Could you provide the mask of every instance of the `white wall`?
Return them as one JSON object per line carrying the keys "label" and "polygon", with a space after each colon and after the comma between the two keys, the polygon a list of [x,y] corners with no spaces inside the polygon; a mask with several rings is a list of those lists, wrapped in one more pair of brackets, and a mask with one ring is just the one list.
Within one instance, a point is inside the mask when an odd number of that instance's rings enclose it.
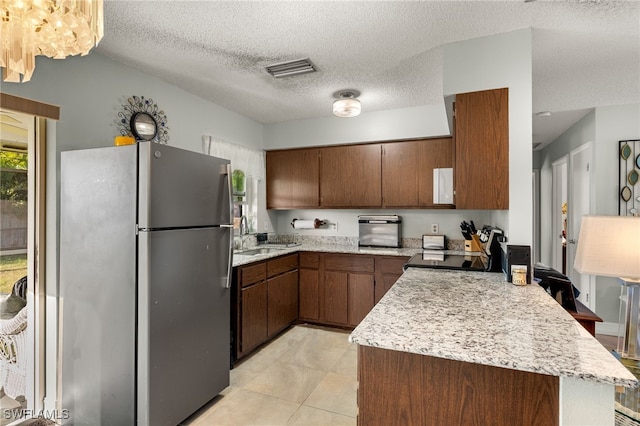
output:
{"label": "white wall", "polygon": [[282,123],[268,124],[264,126],[264,149],[270,149],[341,144],[427,137],[446,136],[450,135],[443,100],[441,104],[372,112],[366,112],[366,105],[363,105],[363,113],[357,117],[349,118],[328,117],[324,118],[286,121]]}
{"label": "white wall", "polygon": [[[424,210],[410,209],[382,210],[327,210],[299,210],[281,211],[273,217],[277,222],[278,231],[283,234],[296,234],[312,236],[333,236],[358,237],[358,215],[365,214],[399,214],[402,218],[402,237],[407,238],[420,238],[424,234],[430,233],[430,224],[439,224],[439,233],[452,240],[462,240],[459,224],[464,220],[473,220],[476,226],[491,225],[491,211],[453,210]],[[290,224],[294,218],[307,220],[317,218],[326,221],[331,224],[337,223],[337,231],[328,228],[312,229],[293,229]]]}
{"label": "white wall", "polygon": [[494,223],[506,230],[510,244],[532,245],[532,229],[533,225],[532,204],[532,37],[530,28],[508,33],[450,44],[443,48],[443,73],[444,95],[448,96],[456,94],[505,87],[509,87],[509,211],[494,211],[493,219]]}
{"label": "white wall", "polygon": [[[595,200],[592,214],[607,215],[618,215],[619,186],[618,182],[619,140],[640,139],[640,104],[597,107],[584,117],[539,153],[538,165],[541,172],[541,198],[540,202],[541,236],[541,262],[551,265],[551,245],[554,238],[551,234],[552,178],[552,162],[589,141],[593,142],[592,196]],[[614,278],[596,277],[596,313],[607,323],[618,324],[620,286]]]}

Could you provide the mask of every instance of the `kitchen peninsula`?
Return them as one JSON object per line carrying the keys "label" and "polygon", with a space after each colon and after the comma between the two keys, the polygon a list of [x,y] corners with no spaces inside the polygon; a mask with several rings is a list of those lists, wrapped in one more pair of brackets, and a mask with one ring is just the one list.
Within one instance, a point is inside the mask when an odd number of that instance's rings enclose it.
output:
{"label": "kitchen peninsula", "polygon": [[350,340],[358,344],[359,406],[359,424],[372,424],[559,425],[614,424],[614,386],[636,387],[638,383],[635,377],[538,285],[516,286],[506,282],[502,273],[451,271],[409,268],[351,334]]}

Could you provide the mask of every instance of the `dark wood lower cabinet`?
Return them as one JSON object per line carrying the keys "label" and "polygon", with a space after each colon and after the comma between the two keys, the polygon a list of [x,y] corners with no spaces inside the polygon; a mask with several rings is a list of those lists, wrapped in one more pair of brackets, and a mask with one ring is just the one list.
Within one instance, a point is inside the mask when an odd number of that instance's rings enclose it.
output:
{"label": "dark wood lower cabinet", "polygon": [[320,318],[326,322],[346,325],[348,322],[348,280],[347,273],[331,271],[325,271],[323,275],[323,311]]}
{"label": "dark wood lower cabinet", "polygon": [[279,332],[298,319],[298,271],[294,270],[270,279],[267,282],[267,332],[268,338]]}
{"label": "dark wood lower cabinet", "polygon": [[364,274],[350,273],[348,276],[348,324],[355,327],[360,323],[374,306],[374,276],[371,274]]}
{"label": "dark wood lower cabinet", "polygon": [[516,425],[529,426],[559,425],[559,381],[558,377],[402,352],[364,346],[358,346],[358,425],[428,425],[511,426]]}
{"label": "dark wood lower cabinet", "polygon": [[312,269],[300,268],[299,273],[299,319],[315,321],[319,320],[319,273],[317,269]]}
{"label": "dark wood lower cabinet", "polygon": [[234,283],[232,289],[233,306],[231,310],[232,338],[232,357],[235,361],[246,355],[294,322],[298,319],[298,254],[290,254],[267,260],[253,263],[234,268]]}
{"label": "dark wood lower cabinet", "polygon": [[349,328],[357,326],[402,273],[402,267],[408,258],[403,257],[332,253],[302,252],[298,254],[286,255],[237,267],[234,271],[232,318],[232,350],[234,359],[240,359],[293,323],[298,320],[319,324]]}
{"label": "dark wood lower cabinet", "polygon": [[267,336],[267,282],[261,281],[256,284],[242,289],[240,298],[241,302],[241,343],[239,351],[242,353],[246,353],[266,340]]}
{"label": "dark wood lower cabinet", "polygon": [[404,265],[409,259],[409,257],[383,256],[375,256],[375,303],[377,303],[398,279],[402,274]]}

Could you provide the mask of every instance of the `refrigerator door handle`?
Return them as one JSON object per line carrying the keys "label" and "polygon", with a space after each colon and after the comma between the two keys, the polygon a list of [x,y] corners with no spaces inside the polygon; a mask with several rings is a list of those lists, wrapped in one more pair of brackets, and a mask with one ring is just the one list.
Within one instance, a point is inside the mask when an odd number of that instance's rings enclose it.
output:
{"label": "refrigerator door handle", "polygon": [[[233,253],[233,248],[234,244],[233,237],[233,224],[227,224],[221,226],[225,228],[230,228],[229,233],[228,261],[227,278],[225,288],[230,288],[231,286],[232,275]],[[231,221],[233,218],[233,201],[232,178],[232,169],[231,164],[226,164],[222,173],[226,175],[228,183],[229,203],[229,217]]]}
{"label": "refrigerator door handle", "polygon": [[232,168],[230,163],[221,166],[221,173],[227,177],[228,188],[229,204],[229,216],[231,223],[233,220],[233,206],[234,202],[233,198],[232,175]]}

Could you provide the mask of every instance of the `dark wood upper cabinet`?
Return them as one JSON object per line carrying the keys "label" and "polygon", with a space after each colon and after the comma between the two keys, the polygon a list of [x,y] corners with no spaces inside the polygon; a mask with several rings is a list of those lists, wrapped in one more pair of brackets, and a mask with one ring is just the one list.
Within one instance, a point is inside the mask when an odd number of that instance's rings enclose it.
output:
{"label": "dark wood upper cabinet", "polygon": [[419,207],[418,192],[418,183],[420,163],[419,155],[420,147],[418,143],[414,141],[408,141],[406,142],[386,143],[382,145],[382,187],[383,193],[382,202],[384,207],[396,207],[400,206],[409,207]]}
{"label": "dark wood upper cabinet", "polygon": [[322,148],[320,159],[320,203],[322,207],[342,208],[361,207],[381,207],[381,144],[366,144],[364,145],[351,145]]}
{"label": "dark wood upper cabinet", "polygon": [[451,168],[453,163],[452,137],[440,138],[388,143],[382,144],[382,175],[383,207],[452,207],[433,204],[433,168]]}
{"label": "dark wood upper cabinet", "polygon": [[457,209],[509,209],[509,157],[508,88],[491,90],[460,94],[456,94],[454,119],[455,159],[454,185],[455,191],[455,204]]}
{"label": "dark wood upper cabinet", "polygon": [[266,152],[266,175],[267,209],[302,208],[310,208],[319,207],[319,149],[296,149],[294,150],[270,151]]}

